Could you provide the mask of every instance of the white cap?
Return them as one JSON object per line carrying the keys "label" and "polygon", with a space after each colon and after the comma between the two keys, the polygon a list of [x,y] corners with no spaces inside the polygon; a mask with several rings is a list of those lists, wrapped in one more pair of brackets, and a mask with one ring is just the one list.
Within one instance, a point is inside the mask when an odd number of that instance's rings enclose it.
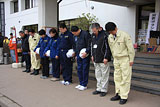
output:
{"label": "white cap", "polygon": [[50,57],[50,51],[49,49],[46,53],[46,56]]}
{"label": "white cap", "polygon": [[72,49],[68,50],[68,52],[66,54],[67,57],[69,58],[73,57],[72,56],[75,52],[74,53],[73,49]]}
{"label": "white cap", "polygon": [[[79,56],[83,59],[82,54],[83,53],[87,52],[86,51],[86,48],[82,48],[84,49],[81,49]],[[87,55],[88,57],[88,54]]]}
{"label": "white cap", "polygon": [[37,54],[41,53],[40,52],[40,48],[37,48],[36,51]]}

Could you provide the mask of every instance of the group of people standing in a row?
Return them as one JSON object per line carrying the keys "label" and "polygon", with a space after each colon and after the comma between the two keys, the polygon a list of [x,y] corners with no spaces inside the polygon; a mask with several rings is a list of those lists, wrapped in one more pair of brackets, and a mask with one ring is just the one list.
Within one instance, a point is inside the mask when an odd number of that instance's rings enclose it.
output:
{"label": "group of people standing in a row", "polygon": [[[32,29],[29,30],[29,35],[25,34],[25,32],[21,31],[19,33],[22,38],[22,44],[23,56],[25,60],[26,64],[26,69],[24,72],[31,73],[31,65],[34,70],[30,75],[38,75],[40,68],[40,61],[43,67],[42,70],[42,74],[41,79],[45,79],[49,77],[49,57],[50,57],[52,64],[52,72],[53,78],[50,79],[53,81],[60,81],[60,70],[62,71],[63,77],[63,81],[60,82],[64,85],[70,85],[72,82],[72,78],[73,58],[75,58],[77,62],[77,67],[79,80],[79,84],[75,88],[82,91],[87,89],[88,80],[90,63],[90,58],[94,64],[95,68],[95,76],[97,80],[97,87],[93,94],[94,96],[100,94],[101,98],[106,95],[108,91],[109,78],[110,70],[109,62],[111,61],[111,54],[115,60],[113,61],[114,67],[114,77],[116,93],[116,96],[112,97],[111,100],[112,101],[120,100],[120,104],[124,104],[127,102],[128,96],[130,89],[131,80],[132,68],[133,63],[135,54],[131,38],[128,34],[122,31],[118,30],[116,26],[113,22],[108,22],[105,27],[106,31],[104,31],[102,27],[97,23],[93,23],[91,27],[93,33],[90,36],[89,32],[85,31],[81,29],[76,26],[71,26],[71,33],[67,28],[67,27],[63,22],[59,26],[59,30],[61,34],[59,35],[56,29],[53,28],[49,31],[50,37],[46,34],[45,30],[40,30],[38,34]],[[49,56],[47,54],[48,52]]]}

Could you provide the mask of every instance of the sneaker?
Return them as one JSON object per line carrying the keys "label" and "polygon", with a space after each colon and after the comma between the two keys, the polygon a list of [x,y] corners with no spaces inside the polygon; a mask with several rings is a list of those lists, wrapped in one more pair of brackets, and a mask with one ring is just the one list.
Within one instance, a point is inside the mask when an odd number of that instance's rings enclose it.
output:
{"label": "sneaker", "polygon": [[47,79],[48,77],[47,76],[43,76],[43,79]]}
{"label": "sneaker", "polygon": [[70,85],[70,82],[66,81],[64,85]]}
{"label": "sneaker", "polygon": [[49,78],[46,76],[40,76],[40,78],[45,79]]}
{"label": "sneaker", "polygon": [[45,78],[43,77],[45,76],[40,76],[41,79]]}
{"label": "sneaker", "polygon": [[59,82],[62,84],[65,85],[65,81],[64,80]]}
{"label": "sneaker", "polygon": [[53,82],[58,81],[61,79],[57,78],[53,78],[55,77],[51,78],[51,81],[55,81]]}
{"label": "sneaker", "polygon": [[74,88],[78,89],[82,86],[80,85],[78,85]]}
{"label": "sneaker", "polygon": [[82,86],[79,88],[77,88],[81,91],[83,91],[87,89],[87,87]]}

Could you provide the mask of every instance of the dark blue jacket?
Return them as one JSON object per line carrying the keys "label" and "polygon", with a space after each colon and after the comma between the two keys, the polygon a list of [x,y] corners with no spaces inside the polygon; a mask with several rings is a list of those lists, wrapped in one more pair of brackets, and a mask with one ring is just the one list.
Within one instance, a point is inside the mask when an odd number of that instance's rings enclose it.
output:
{"label": "dark blue jacket", "polygon": [[72,33],[68,31],[64,32],[66,33],[60,35],[60,41],[59,50],[66,50],[66,51],[70,49],[73,49],[74,45],[74,38]]}
{"label": "dark blue jacket", "polygon": [[49,38],[46,34],[46,37],[44,38],[41,37],[38,44],[34,50],[34,53],[38,47],[39,49],[40,47],[40,56],[41,58],[45,58],[47,56],[44,56],[44,51],[48,44],[50,40],[50,36]]}
{"label": "dark blue jacket", "polygon": [[75,36],[75,41],[76,47],[75,45],[74,52],[75,50],[76,54],[79,54],[81,50],[81,49],[86,48],[86,53],[89,54],[90,54],[91,50],[91,45],[90,47],[91,41],[91,35],[86,31],[81,30],[80,34],[78,35],[80,36]]}
{"label": "dark blue jacket", "polygon": [[29,43],[28,39],[29,41],[29,36],[25,34],[25,35],[22,39],[22,48],[23,54],[28,54],[30,51],[29,47]]}
{"label": "dark blue jacket", "polygon": [[59,50],[60,38],[59,37],[57,38],[51,38],[49,42],[47,47],[46,48],[44,52],[44,56],[45,54],[49,49],[50,51],[50,58],[56,58],[54,57],[59,56]]}

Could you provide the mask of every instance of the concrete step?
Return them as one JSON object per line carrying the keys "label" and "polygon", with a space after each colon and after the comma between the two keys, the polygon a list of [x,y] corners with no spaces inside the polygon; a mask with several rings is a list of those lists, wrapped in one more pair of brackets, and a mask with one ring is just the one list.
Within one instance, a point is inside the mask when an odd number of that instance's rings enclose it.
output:
{"label": "concrete step", "polygon": [[138,58],[142,58],[155,59],[160,59],[160,54],[148,54],[144,53],[136,52],[136,56],[134,57]]}
{"label": "concrete step", "polygon": [[[160,69],[160,60],[158,61],[142,60],[136,60],[135,59],[134,64],[133,66],[142,67],[155,68],[156,68]],[[109,62],[113,65],[113,61]],[[93,64],[91,61],[91,66],[93,66]]]}
{"label": "concrete step", "polygon": [[[160,76],[150,75],[145,74],[141,74],[133,72],[132,75],[132,80],[139,81],[147,83],[156,84],[160,85]],[[113,72],[111,69],[110,75],[113,77]]]}
{"label": "concrete step", "polygon": [[[132,83],[131,88],[135,90],[144,92],[153,94],[160,95],[160,54],[152,55],[148,54],[136,53],[135,61],[133,67],[132,79]],[[91,61],[90,68],[90,74],[89,78],[93,80],[97,80],[95,78],[95,69],[93,64]],[[113,63],[111,60],[110,65],[111,69],[110,76],[110,84],[114,84],[113,75],[114,68]]]}
{"label": "concrete step", "polygon": [[[155,58],[156,59],[150,58],[146,58],[138,57],[140,58],[136,57],[134,61],[137,63],[151,64],[159,65],[160,59],[158,58],[159,59]],[[151,63],[151,61],[152,61],[152,62]]]}
{"label": "concrete step", "polygon": [[[133,72],[144,74],[152,75],[156,75],[160,76],[160,68],[155,68],[147,67],[143,67],[134,65],[133,68]],[[112,70],[113,68],[114,70],[114,67],[112,63],[110,65]]]}
{"label": "concrete step", "polygon": [[[147,82],[137,81],[132,79],[131,85],[131,89],[133,89],[139,91],[153,94],[158,95],[160,95],[160,85],[159,84],[145,83]],[[114,80],[112,76],[110,76],[110,79],[109,79],[112,85],[113,83],[114,85]]]}
{"label": "concrete step", "polygon": [[[153,94],[158,95],[160,95],[160,85],[159,84],[155,84],[143,82],[141,81],[137,81],[133,79],[132,80],[131,89],[139,91]],[[89,75],[89,79],[92,80],[96,81],[95,74],[94,73],[90,73]],[[111,85],[114,85],[114,81],[113,76],[110,76],[110,77],[109,81]],[[74,73],[72,74],[77,76],[77,73],[76,72],[72,72]]]}
{"label": "concrete step", "polygon": [[[135,66],[134,64],[133,68],[133,72],[139,73],[142,74],[146,74],[151,75],[160,76],[160,68],[155,68],[147,67],[143,67]],[[92,63],[91,62],[90,69],[90,70],[94,70],[94,67]],[[112,69],[114,69],[114,67],[112,63],[110,63],[111,70]]]}
{"label": "concrete step", "polygon": [[160,60],[156,61],[157,60],[142,60],[136,59],[134,62],[134,66],[148,67],[156,68],[160,68]]}
{"label": "concrete step", "polygon": [[[160,84],[160,70],[156,68],[152,69],[154,68],[150,69],[152,68],[148,68],[144,67],[146,68],[138,67],[133,67],[132,75],[132,79],[136,80],[134,81],[139,81],[155,84]],[[95,71],[95,70],[94,66],[90,66],[90,73],[94,73]],[[113,64],[111,64],[111,74],[113,77],[113,73],[114,69]]]}
{"label": "concrete step", "polygon": [[[154,84],[159,84],[160,86],[160,76],[152,75],[142,74],[134,72],[132,74],[132,79],[136,81],[140,81]],[[114,77],[113,76],[113,71],[114,73],[113,69],[111,69],[110,76]],[[93,70],[89,70],[91,71],[89,72],[94,74],[96,72]]]}
{"label": "concrete step", "polygon": [[[160,69],[158,68],[142,67],[134,66],[133,67],[133,72],[144,74],[153,75],[160,76]],[[113,66],[112,65],[112,67],[113,67]]]}

